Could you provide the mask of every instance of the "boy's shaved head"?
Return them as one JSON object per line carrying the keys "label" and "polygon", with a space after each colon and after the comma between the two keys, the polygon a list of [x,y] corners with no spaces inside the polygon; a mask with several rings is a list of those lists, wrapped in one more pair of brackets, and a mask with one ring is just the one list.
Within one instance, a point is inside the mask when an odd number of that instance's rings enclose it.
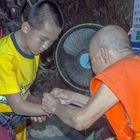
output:
{"label": "boy's shaved head", "polygon": [[43,0],[39,1],[32,6],[29,12],[28,19],[29,24],[34,28],[38,29],[42,27],[47,23],[52,25],[53,24],[54,24],[59,27],[62,28],[63,28],[64,24],[64,20],[62,12],[60,8],[56,3],[49,0]]}

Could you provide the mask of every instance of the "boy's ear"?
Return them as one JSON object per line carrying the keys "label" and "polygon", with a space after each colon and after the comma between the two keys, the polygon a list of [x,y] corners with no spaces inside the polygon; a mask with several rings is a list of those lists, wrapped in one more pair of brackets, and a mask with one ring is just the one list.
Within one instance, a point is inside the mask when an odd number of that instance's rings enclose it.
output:
{"label": "boy's ear", "polygon": [[21,27],[22,31],[26,34],[30,31],[31,28],[28,22],[23,22]]}

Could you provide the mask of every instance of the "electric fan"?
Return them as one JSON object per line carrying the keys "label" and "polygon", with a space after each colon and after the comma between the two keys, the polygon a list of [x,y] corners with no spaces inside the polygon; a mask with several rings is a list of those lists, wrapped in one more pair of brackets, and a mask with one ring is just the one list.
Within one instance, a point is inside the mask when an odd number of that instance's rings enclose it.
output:
{"label": "electric fan", "polygon": [[89,92],[90,81],[93,76],[95,76],[94,72],[94,68],[93,71],[90,64],[89,52],[88,54],[89,44],[91,39],[96,31],[102,28],[102,26],[97,24],[89,23],[83,23],[85,24],[80,24],[68,30],[61,38],[57,46],[55,53],[55,57],[56,65],[58,72],[64,81],[69,85],[75,89],[81,92]]}

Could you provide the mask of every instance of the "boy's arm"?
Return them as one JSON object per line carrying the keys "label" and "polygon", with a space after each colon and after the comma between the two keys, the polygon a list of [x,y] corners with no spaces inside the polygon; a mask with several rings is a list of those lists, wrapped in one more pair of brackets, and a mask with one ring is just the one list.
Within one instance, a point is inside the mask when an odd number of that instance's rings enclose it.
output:
{"label": "boy's arm", "polygon": [[26,101],[35,103],[40,104],[43,102],[37,98],[30,93],[29,93],[26,99]]}
{"label": "boy's arm", "polygon": [[46,115],[46,114],[41,108],[42,105],[37,103],[33,103],[22,99],[21,95],[19,94],[21,93],[15,93],[17,94],[12,94],[6,95],[6,97],[10,105],[10,106],[16,114],[28,116],[35,116]]}
{"label": "boy's arm", "polygon": [[30,90],[27,90],[26,95],[25,93],[24,98],[22,95],[23,100],[24,100],[35,103],[41,104],[43,102],[31,94]]}

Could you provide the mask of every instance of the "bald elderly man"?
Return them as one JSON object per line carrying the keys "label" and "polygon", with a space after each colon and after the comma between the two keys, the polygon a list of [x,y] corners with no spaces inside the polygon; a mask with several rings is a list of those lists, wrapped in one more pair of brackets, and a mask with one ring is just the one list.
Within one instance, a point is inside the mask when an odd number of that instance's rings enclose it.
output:
{"label": "bald elderly man", "polygon": [[[57,88],[52,91],[51,94],[45,94],[43,101],[43,110],[48,111],[56,115],[63,121],[67,124],[76,129],[79,130],[85,129],[89,127],[99,118],[104,114],[105,114],[116,134],[118,140],[140,140],[140,76],[139,78],[140,70],[140,57],[134,54],[131,48],[130,44],[129,39],[126,32],[120,27],[115,25],[108,25],[95,33],[90,43],[89,50],[90,55],[91,59],[92,68],[96,75],[91,81],[90,90],[92,97],[88,97],[74,92]],[[72,106],[75,104],[76,106]]]}

